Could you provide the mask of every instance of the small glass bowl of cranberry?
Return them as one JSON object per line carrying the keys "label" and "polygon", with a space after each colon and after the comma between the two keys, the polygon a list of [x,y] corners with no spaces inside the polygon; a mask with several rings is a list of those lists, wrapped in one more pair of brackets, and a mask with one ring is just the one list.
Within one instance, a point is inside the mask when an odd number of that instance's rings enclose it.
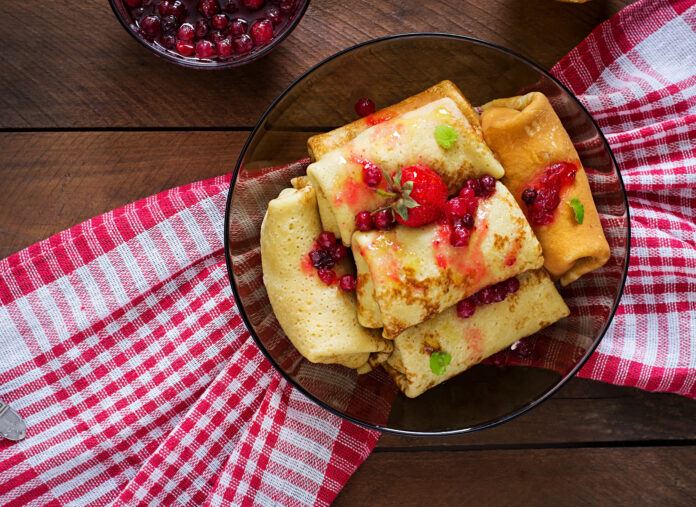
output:
{"label": "small glass bowl of cranberry", "polygon": [[310,0],[109,0],[112,8],[127,31],[157,55],[182,66],[197,68],[215,69],[235,67],[255,60],[269,52],[293,30],[306,10]]}

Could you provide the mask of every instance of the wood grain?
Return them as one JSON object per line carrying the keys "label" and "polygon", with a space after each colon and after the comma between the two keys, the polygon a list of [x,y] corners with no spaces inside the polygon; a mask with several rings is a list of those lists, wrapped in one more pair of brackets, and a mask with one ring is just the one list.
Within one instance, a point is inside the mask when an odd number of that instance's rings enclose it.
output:
{"label": "wood grain", "polygon": [[49,9],[39,0],[28,0],[23,2],[0,2],[0,17],[3,21],[0,40],[0,128],[26,129],[37,128],[186,126],[251,127],[276,96],[298,76],[323,59],[347,47],[373,38],[399,33],[434,31],[468,35],[500,44],[531,58],[548,69],[577,44],[597,25],[628,4],[630,0],[600,0],[578,5],[560,3],[549,0],[434,0],[426,2],[392,0],[370,1],[314,0],[299,25],[277,49],[259,61],[240,68],[221,71],[202,71],[181,68],[155,57],[128,35],[114,16],[106,0],[95,2],[52,2]]}
{"label": "wood grain", "polygon": [[359,505],[481,505],[485,506],[548,505],[580,506],[591,505],[693,505],[696,501],[694,458],[696,447],[686,447],[546,449],[520,450],[429,452],[376,452],[358,469],[338,496],[333,505],[337,507]]}
{"label": "wood grain", "polygon": [[187,132],[82,132],[0,133],[0,179],[3,183],[3,197],[0,201],[0,259],[21,249],[94,216],[173,187],[231,172],[249,132]]}

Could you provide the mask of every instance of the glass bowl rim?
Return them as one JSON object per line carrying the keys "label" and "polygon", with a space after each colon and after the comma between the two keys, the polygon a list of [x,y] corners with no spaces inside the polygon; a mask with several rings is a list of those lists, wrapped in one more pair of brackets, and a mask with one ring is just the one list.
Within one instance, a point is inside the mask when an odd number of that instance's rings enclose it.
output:
{"label": "glass bowl rim", "polygon": [[[231,178],[225,210],[224,231],[224,244],[227,273],[238,310],[245,326],[261,351],[277,372],[311,401],[335,415],[367,429],[404,436],[419,437],[441,437],[461,435],[493,427],[518,417],[547,400],[572,378],[588,360],[604,336],[613,319],[622,297],[630,261],[631,237],[630,211],[624,183],[617,162],[609,144],[593,117],[573,93],[555,77],[535,63],[520,54],[499,45],[469,36],[455,34],[432,32],[418,32],[391,35],[362,42],[344,49],[326,58],[313,66],[298,77],[270,104],[249,135],[240,153]],[[461,40],[501,51],[531,67],[552,81],[570,96],[587,116],[597,131],[616,169],[626,212],[626,243],[625,266],[622,274],[618,295],[608,318],[601,331],[579,361],[553,385],[523,406],[501,417],[468,427],[451,430],[435,431],[425,431],[407,430],[372,424],[350,416],[326,404],[292,379],[275,361],[256,334],[246,314],[233,272],[229,243],[229,220],[233,193],[242,162],[252,140],[276,105],[297,85],[318,68],[347,53],[365,46],[390,40],[421,37],[448,38]]]}
{"label": "glass bowl rim", "polygon": [[109,0],[109,3],[115,15],[125,30],[139,43],[156,56],[163,59],[185,68],[212,70],[219,70],[239,67],[257,60],[268,53],[279,44],[295,29],[306,12],[311,0],[301,0],[302,4],[295,18],[277,38],[257,52],[238,60],[229,60],[223,63],[211,62],[201,62],[191,61],[174,56],[166,52],[147,42],[135,32],[127,21],[118,10],[117,4],[123,4],[125,0]]}

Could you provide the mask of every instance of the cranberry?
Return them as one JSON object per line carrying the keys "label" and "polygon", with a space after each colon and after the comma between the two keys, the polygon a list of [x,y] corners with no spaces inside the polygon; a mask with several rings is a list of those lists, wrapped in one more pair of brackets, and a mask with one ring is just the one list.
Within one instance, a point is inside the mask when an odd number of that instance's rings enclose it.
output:
{"label": "cranberry", "polygon": [[183,56],[191,56],[195,53],[195,48],[193,44],[188,41],[183,41],[181,40],[176,43],[176,48],[179,53]]}
{"label": "cranberry", "polygon": [[212,27],[218,30],[224,30],[228,25],[228,17],[224,14],[217,14],[212,17],[211,21]]}
{"label": "cranberry", "polygon": [[456,310],[458,317],[463,319],[471,317],[475,313],[476,305],[474,301],[470,298],[459,301],[457,304]]}
{"label": "cranberry", "polygon": [[479,180],[480,184],[481,194],[484,197],[490,197],[494,193],[496,184],[495,178],[489,175],[485,175]]}
{"label": "cranberry", "polygon": [[537,196],[537,191],[531,188],[526,188],[522,193],[521,197],[522,201],[529,205],[533,203]]}
{"label": "cranberry", "polygon": [[495,298],[495,293],[494,289],[490,286],[489,286],[482,289],[478,292],[476,296],[477,300],[480,305],[489,304],[493,303]]}
{"label": "cranberry", "polygon": [[467,200],[473,200],[475,197],[475,191],[468,187],[463,187],[459,193],[459,197],[463,198]]}
{"label": "cranberry", "polygon": [[226,35],[219,31],[212,31],[209,37],[210,41],[216,44],[226,39]]}
{"label": "cranberry", "polygon": [[219,12],[219,6],[216,0],[200,0],[198,4],[198,8],[199,12],[208,18],[211,17]]}
{"label": "cranberry", "polygon": [[244,34],[240,36],[233,39],[232,44],[236,54],[243,54],[247,53],[254,47],[254,43],[249,35]]}
{"label": "cranberry", "polygon": [[468,245],[470,237],[470,231],[466,228],[456,223],[450,235],[450,244],[455,247],[463,247]]}
{"label": "cranberry", "polygon": [[318,271],[318,275],[321,280],[327,285],[331,285],[334,281],[336,277],[336,276],[335,272],[329,269],[319,269]]}
{"label": "cranberry", "polygon": [[195,35],[195,31],[193,25],[189,23],[183,23],[179,28],[177,34],[177,38],[181,41],[192,41]]}
{"label": "cranberry", "polygon": [[161,43],[164,47],[168,49],[172,49],[176,47],[176,42],[177,44],[176,38],[172,35],[166,35],[161,38]]}
{"label": "cranberry", "polygon": [[224,0],[221,2],[222,8],[225,12],[231,13],[235,13],[238,9],[238,5],[236,1],[234,0]]}
{"label": "cranberry", "polygon": [[472,229],[474,226],[474,218],[470,213],[466,213],[463,217],[461,217],[460,221],[463,226],[468,229]]}
{"label": "cranberry", "polygon": [[360,98],[356,103],[354,107],[355,111],[359,116],[364,117],[374,113],[375,111],[375,105],[373,101],[367,98]]}
{"label": "cranberry", "polygon": [[263,6],[264,2],[264,0],[242,0],[242,3],[244,7],[250,10],[255,11],[253,10],[258,10]]}
{"label": "cranberry", "polygon": [[261,45],[266,44],[272,40],[273,36],[273,27],[270,21],[266,19],[263,19],[256,22],[252,26],[250,30],[250,34],[253,40],[256,45]]}
{"label": "cranberry", "polygon": [[202,39],[208,34],[210,27],[209,23],[206,19],[202,18],[197,20],[194,27],[195,35],[197,39]]}
{"label": "cranberry", "polygon": [[132,18],[136,20],[140,20],[143,15],[145,14],[146,10],[147,9],[141,8],[137,8],[130,12],[132,13],[131,14]]}
{"label": "cranberry", "polygon": [[378,166],[370,162],[366,162],[363,166],[362,175],[363,173],[363,179],[368,186],[372,187],[376,187],[382,180],[382,172]]}
{"label": "cranberry", "polygon": [[355,220],[356,228],[360,231],[364,232],[369,231],[373,229],[373,222],[371,214],[367,211],[361,211],[356,215]]}
{"label": "cranberry", "polygon": [[142,2],[142,0],[125,0],[125,2],[128,6],[132,8],[136,8],[140,6]]}
{"label": "cranberry", "polygon": [[186,8],[181,1],[161,1],[157,6],[157,10],[160,16],[173,16],[178,19],[182,19],[186,13]]}
{"label": "cranberry", "polygon": [[229,34],[234,36],[241,35],[246,33],[248,27],[248,23],[242,19],[238,18],[231,21],[229,25],[228,32]]}
{"label": "cranberry", "polygon": [[176,17],[170,15],[163,18],[161,22],[161,30],[163,34],[168,35],[173,35],[177,32],[178,22]]}
{"label": "cranberry", "polygon": [[460,218],[468,213],[467,201],[460,197],[456,197],[449,200],[446,204],[446,213],[448,217],[455,217]]}
{"label": "cranberry", "polygon": [[357,286],[357,280],[355,276],[351,274],[347,274],[342,276],[339,280],[339,285],[342,290],[349,292],[354,290]]}
{"label": "cranberry", "polygon": [[160,33],[160,29],[161,25],[160,18],[156,16],[147,16],[141,20],[140,25],[141,30],[144,36],[149,39],[153,39],[155,37]]}
{"label": "cranberry", "polygon": [[267,19],[269,19],[273,25],[274,26],[278,26],[282,21],[282,15],[277,8],[273,7],[272,7],[267,10],[266,15]]}
{"label": "cranberry", "polygon": [[314,268],[319,269],[330,269],[335,265],[335,261],[328,250],[314,250],[309,253],[310,260]]}
{"label": "cranberry", "polygon": [[335,261],[339,261],[347,256],[347,249],[342,243],[337,243],[330,248],[330,252],[332,257]]}
{"label": "cranberry", "polygon": [[481,190],[479,180],[478,180],[474,178],[470,178],[466,180],[464,184],[464,188],[469,188],[473,191],[476,196],[480,196],[481,194]]}
{"label": "cranberry", "polygon": [[229,58],[232,54],[232,47],[230,38],[225,38],[217,43],[217,49],[218,57],[222,59]]}
{"label": "cranberry", "polygon": [[323,231],[325,232],[320,233],[316,240],[317,245],[323,249],[328,249],[332,247],[336,242],[336,238],[333,233],[328,231]]}
{"label": "cranberry", "polygon": [[493,302],[499,302],[503,301],[506,297],[508,292],[505,282],[501,282],[492,286],[494,297]]}
{"label": "cranberry", "polygon": [[519,340],[512,345],[511,348],[515,353],[521,357],[530,357],[533,351],[533,345],[527,340],[523,339]]}
{"label": "cranberry", "polygon": [[208,59],[214,56],[216,52],[215,46],[212,42],[205,40],[201,40],[196,43],[195,49],[196,54],[199,58]]}
{"label": "cranberry", "polygon": [[396,223],[391,209],[385,209],[379,211],[373,215],[372,219],[375,227],[379,230],[385,231],[393,229],[395,227]]}
{"label": "cranberry", "polygon": [[294,8],[295,0],[280,0],[279,5],[281,12],[286,13],[286,14],[292,12]]}
{"label": "cranberry", "polygon": [[511,277],[505,281],[506,289],[508,293],[514,293],[518,291],[520,286],[519,280],[515,277]]}

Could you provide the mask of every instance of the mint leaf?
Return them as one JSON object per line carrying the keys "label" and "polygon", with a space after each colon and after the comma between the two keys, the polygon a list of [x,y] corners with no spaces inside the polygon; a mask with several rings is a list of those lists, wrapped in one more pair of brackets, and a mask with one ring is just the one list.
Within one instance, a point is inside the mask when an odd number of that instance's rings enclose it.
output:
{"label": "mint leaf", "polygon": [[440,146],[445,149],[449,149],[454,143],[458,137],[458,133],[455,129],[448,125],[444,124],[439,124],[435,129],[434,134],[437,141]]}
{"label": "mint leaf", "polygon": [[584,206],[577,197],[573,197],[568,203],[570,207],[574,210],[575,216],[577,223],[582,224],[584,219]]}
{"label": "mint leaf", "polygon": [[451,360],[451,355],[448,353],[441,350],[432,353],[430,357],[430,368],[432,372],[436,375],[440,375],[445,374],[446,366],[450,364]]}

